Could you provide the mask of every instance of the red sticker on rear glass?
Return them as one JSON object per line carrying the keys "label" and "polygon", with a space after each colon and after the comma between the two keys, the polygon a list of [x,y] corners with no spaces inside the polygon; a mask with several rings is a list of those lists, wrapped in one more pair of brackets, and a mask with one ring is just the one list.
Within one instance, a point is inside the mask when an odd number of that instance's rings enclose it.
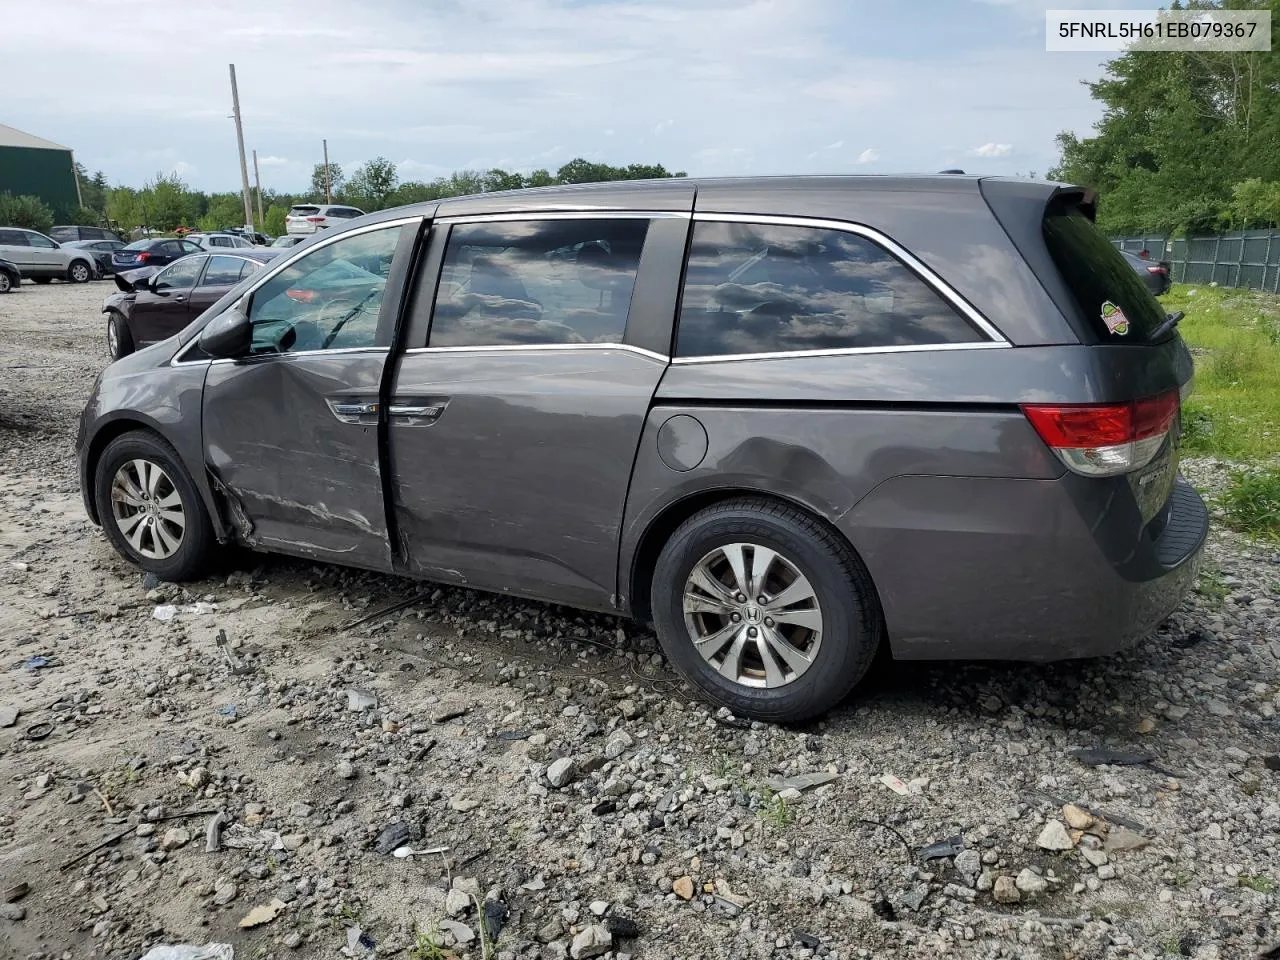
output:
{"label": "red sticker on rear glass", "polygon": [[1101,317],[1107,327],[1109,332],[1116,335],[1126,335],[1129,331],[1130,324],[1122,309],[1111,301],[1107,301],[1102,304],[1101,311]]}

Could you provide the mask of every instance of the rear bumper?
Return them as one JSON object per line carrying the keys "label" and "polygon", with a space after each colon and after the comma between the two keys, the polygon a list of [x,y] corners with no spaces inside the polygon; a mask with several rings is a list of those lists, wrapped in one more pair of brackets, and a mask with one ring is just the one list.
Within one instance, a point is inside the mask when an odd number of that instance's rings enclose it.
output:
{"label": "rear bumper", "polygon": [[1158,536],[1138,527],[1119,497],[1101,495],[1097,482],[1069,475],[1053,481],[905,476],[883,484],[846,515],[841,524],[866,563],[879,592],[893,655],[901,659],[990,659],[1048,661],[1101,655],[1123,650],[1148,634],[1179,605],[1194,584],[1208,530],[1208,510],[1195,490],[1179,478],[1172,495],[1168,519]]}

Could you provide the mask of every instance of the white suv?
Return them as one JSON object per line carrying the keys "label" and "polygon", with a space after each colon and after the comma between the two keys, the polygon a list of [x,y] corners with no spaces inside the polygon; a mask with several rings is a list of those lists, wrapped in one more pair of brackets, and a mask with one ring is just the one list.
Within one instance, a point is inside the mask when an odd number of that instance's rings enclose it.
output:
{"label": "white suv", "polygon": [[253,245],[249,240],[243,237],[227,233],[192,233],[187,235],[185,239],[195,244],[204,250],[225,249],[252,249]]}
{"label": "white suv", "polygon": [[365,211],[350,206],[327,204],[301,204],[291,207],[285,219],[287,233],[291,235],[302,235],[314,233],[321,229],[342,224],[347,220],[363,216]]}
{"label": "white suv", "polygon": [[42,233],[20,228],[0,227],[0,257],[16,264],[22,275],[39,283],[47,283],[56,278],[81,283],[94,279],[99,275],[97,263],[91,251],[63,246]]}

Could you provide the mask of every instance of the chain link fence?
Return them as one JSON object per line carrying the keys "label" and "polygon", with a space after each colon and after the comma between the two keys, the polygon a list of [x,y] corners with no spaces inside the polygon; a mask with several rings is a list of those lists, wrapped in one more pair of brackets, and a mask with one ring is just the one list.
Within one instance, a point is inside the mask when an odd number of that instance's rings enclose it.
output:
{"label": "chain link fence", "polygon": [[1197,237],[1177,238],[1158,235],[1112,238],[1112,243],[1123,251],[1136,254],[1146,249],[1152,261],[1164,260],[1170,262],[1172,279],[1176,282],[1199,284],[1215,283],[1224,287],[1240,287],[1280,293],[1280,230],[1256,230]]}

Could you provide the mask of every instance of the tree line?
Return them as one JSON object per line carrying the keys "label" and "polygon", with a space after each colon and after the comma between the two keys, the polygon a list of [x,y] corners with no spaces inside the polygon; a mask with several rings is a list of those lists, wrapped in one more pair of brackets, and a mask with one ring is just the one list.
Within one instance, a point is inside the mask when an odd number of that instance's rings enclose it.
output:
{"label": "tree line", "polygon": [[1049,177],[1092,187],[1099,191],[1098,225],[1109,234],[1155,233],[1196,234],[1239,228],[1280,227],[1280,0],[1221,0],[1187,4],[1195,8],[1271,8],[1272,52],[1130,51],[1108,62],[1103,79],[1087,86],[1105,111],[1090,136],[1079,138],[1067,131],[1057,135],[1061,160]]}
{"label": "tree line", "polygon": [[[262,191],[263,223],[257,223],[258,197],[253,195],[253,212],[257,229],[270,235],[284,234],[287,210],[298,203],[326,203],[326,188],[333,201],[370,212],[411,203],[479,193],[551,185],[685,176],[684,171],[669,171],[662,164],[634,164],[615,166],[575,158],[553,172],[542,168],[527,174],[499,169],[458,171],[429,181],[401,181],[395,164],[380,156],[360,166],[347,177],[339,164],[329,163],[327,179],[324,164],[315,164],[308,193],[295,194],[268,189]],[[175,173],[158,173],[141,187],[111,186],[102,170],[91,175],[80,163],[76,163],[83,207],[69,214],[60,210],[61,222],[88,225],[108,225],[127,233],[139,228],[166,233],[184,227],[207,232],[244,224],[244,204],[241,192],[209,193],[192,189]],[[0,225],[21,226],[46,232],[55,223],[55,213],[35,198],[0,194]]]}

